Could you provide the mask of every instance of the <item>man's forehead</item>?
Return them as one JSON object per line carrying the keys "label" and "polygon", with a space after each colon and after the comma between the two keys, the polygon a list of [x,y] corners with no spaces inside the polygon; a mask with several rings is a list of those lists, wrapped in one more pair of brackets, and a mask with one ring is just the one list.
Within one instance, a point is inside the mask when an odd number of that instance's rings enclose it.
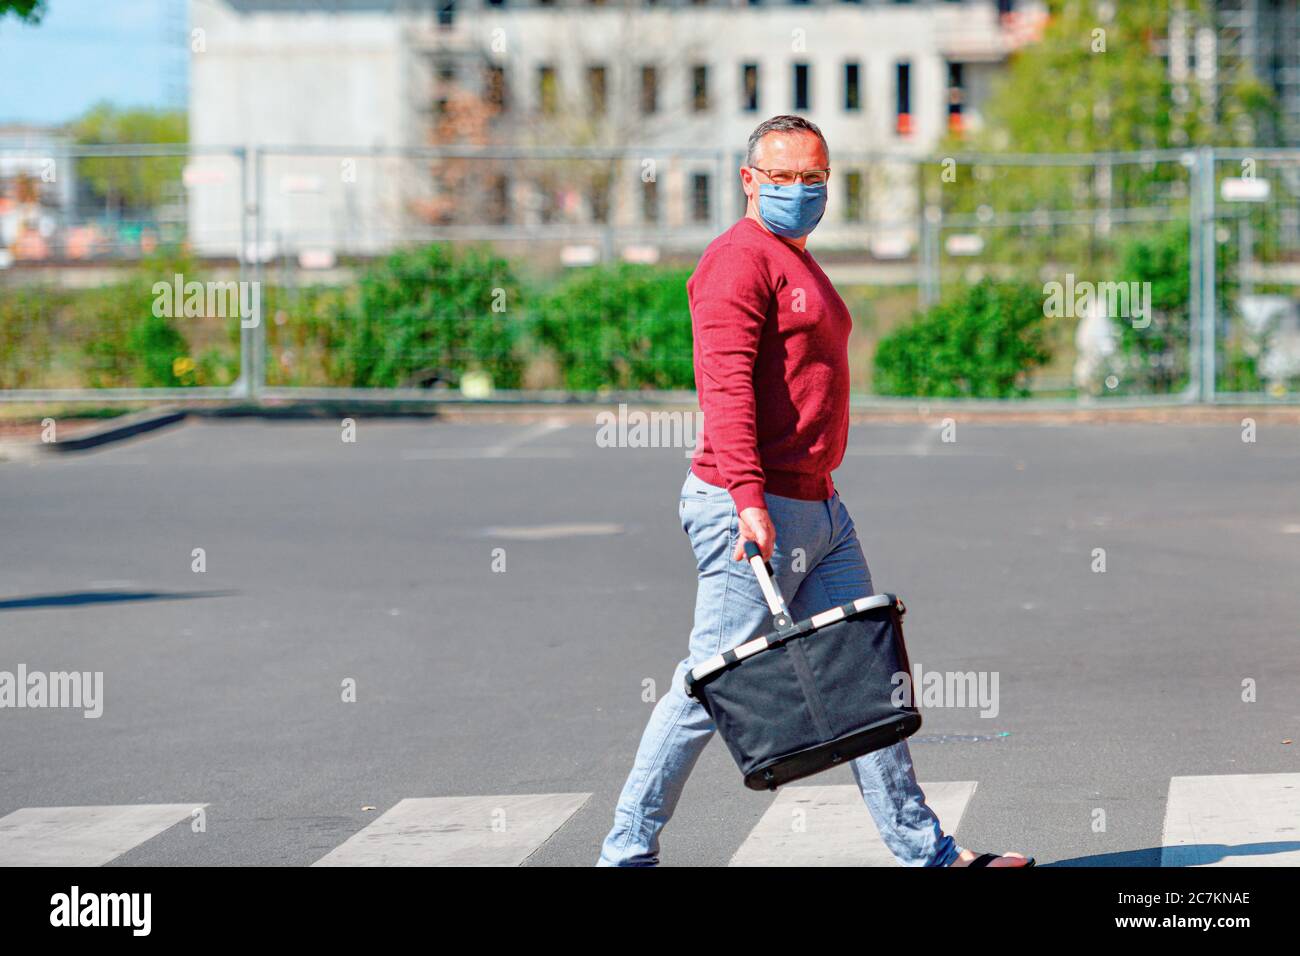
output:
{"label": "man's forehead", "polygon": [[776,131],[765,134],[759,141],[757,152],[768,162],[774,157],[800,157],[811,158],[826,157],[827,153],[819,137],[808,131]]}

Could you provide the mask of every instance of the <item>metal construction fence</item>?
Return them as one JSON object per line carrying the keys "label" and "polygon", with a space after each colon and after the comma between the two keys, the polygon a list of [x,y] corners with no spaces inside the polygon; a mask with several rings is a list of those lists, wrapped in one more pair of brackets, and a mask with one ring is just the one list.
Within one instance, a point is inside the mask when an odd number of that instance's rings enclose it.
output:
{"label": "metal construction fence", "polygon": [[[664,332],[684,323],[684,295],[596,305],[576,292],[549,305],[550,339],[535,332],[534,313],[550,291],[592,266],[627,262],[687,271],[710,240],[744,212],[739,152],[687,147],[431,147],[427,148],[108,146],[0,147],[0,401],[211,398],[552,399],[688,388],[690,338]],[[871,371],[875,344],[921,309],[952,300],[983,277],[1019,281],[1038,289],[1051,357],[1027,376],[1028,394],[1038,400],[1135,402],[1294,401],[1300,385],[1300,150],[1193,149],[1125,153],[928,156],[835,152],[828,210],[810,246],[855,313],[855,397],[875,401]],[[437,308],[420,299],[419,277],[400,264],[375,271],[391,253],[433,244],[491,249],[495,272],[463,302],[455,287],[431,286]],[[553,355],[555,311],[565,309],[585,353],[602,353],[600,367],[639,370],[615,383],[579,376]],[[667,311],[621,337],[605,335],[598,320],[610,309]],[[454,277],[449,260],[434,258],[428,268]],[[673,376],[643,371],[657,362],[673,364]],[[428,337],[418,323],[428,314],[441,331]]]}

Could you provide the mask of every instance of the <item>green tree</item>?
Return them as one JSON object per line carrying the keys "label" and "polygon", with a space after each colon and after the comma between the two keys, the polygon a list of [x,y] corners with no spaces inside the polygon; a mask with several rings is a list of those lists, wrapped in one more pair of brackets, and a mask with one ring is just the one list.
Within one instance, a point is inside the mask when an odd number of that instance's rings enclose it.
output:
{"label": "green tree", "polygon": [[1176,83],[1160,50],[1170,33],[1174,5],[1183,6],[1189,46],[1197,26],[1213,26],[1211,7],[1199,0],[1144,0],[1140,3],[1099,2],[1095,0],[1049,0],[1050,18],[1040,42],[1024,46],[1012,59],[1008,71],[996,85],[985,112],[985,127],[974,143],[981,149],[1024,152],[1083,152],[1173,148],[1195,145],[1254,145],[1258,121],[1267,118],[1270,95],[1267,88],[1250,74],[1237,74],[1219,86],[1215,102],[1207,102],[1194,75]]}
{"label": "green tree", "polygon": [[[1178,149],[1200,145],[1245,146],[1257,144],[1275,116],[1269,89],[1246,72],[1222,73],[1211,102],[1189,66],[1186,79],[1173,79],[1167,59],[1172,16],[1178,16],[1190,48],[1198,28],[1214,25],[1207,0],[1146,0],[1128,3],[1096,0],[1049,0],[1050,17],[1041,40],[1017,50],[984,106],[982,128],[968,139],[948,138],[942,153],[1083,153]],[[1046,214],[1065,210],[1186,209],[1188,172],[1177,161],[1142,164],[1088,164],[1081,166],[958,164],[955,178],[944,179],[942,168],[930,167],[925,175],[927,201],[940,205],[948,216],[988,211],[1043,214],[1043,221],[1016,229],[992,228],[984,235],[990,258],[1027,265],[1040,264],[1045,253],[1081,268],[1115,260],[1106,229],[1091,221],[1071,226],[1048,225]]]}
{"label": "green tree", "polygon": [[[184,159],[180,157],[133,156],[129,157],[87,157],[78,162],[78,175],[88,182],[92,191],[116,211],[124,209],[148,210],[155,207],[179,189]],[[148,109],[119,109],[108,103],[98,103],[70,125],[70,131],[79,145],[156,144],[181,144],[188,142],[188,122],[185,112]]]}
{"label": "green tree", "polygon": [[46,0],[0,0],[0,20],[11,13],[19,19],[32,23],[39,23],[46,10]]}

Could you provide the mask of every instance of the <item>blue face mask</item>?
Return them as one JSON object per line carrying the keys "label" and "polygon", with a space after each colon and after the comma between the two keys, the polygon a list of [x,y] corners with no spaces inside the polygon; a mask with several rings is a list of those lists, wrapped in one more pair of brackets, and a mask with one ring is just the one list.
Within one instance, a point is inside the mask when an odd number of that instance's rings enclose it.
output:
{"label": "blue face mask", "polygon": [[820,221],[825,211],[827,200],[827,186],[808,186],[802,183],[795,183],[790,185],[759,184],[759,216],[770,231],[785,238],[801,238],[811,233]]}

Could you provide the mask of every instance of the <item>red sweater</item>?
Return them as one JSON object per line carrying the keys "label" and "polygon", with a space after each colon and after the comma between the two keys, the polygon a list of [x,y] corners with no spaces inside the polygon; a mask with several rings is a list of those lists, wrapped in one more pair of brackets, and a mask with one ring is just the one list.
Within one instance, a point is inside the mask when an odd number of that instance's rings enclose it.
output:
{"label": "red sweater", "polygon": [[825,500],[835,493],[830,474],[843,460],[848,428],[849,370],[846,348],[852,321],[846,305],[810,254],[800,251],[746,217],[710,243],[687,285],[694,336],[694,371],[704,422],[691,469],[701,480],[727,488],[737,508],[766,507],[764,493],[807,500]]}

